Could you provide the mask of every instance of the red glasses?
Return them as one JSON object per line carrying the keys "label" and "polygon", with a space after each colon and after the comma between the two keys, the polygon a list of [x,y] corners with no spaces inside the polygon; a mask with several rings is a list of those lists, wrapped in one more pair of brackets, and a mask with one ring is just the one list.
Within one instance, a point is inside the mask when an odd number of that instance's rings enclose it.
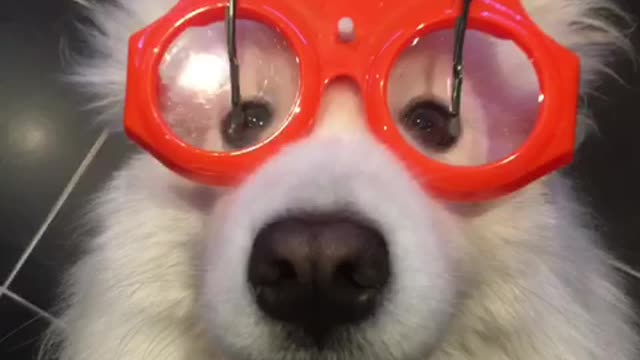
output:
{"label": "red glasses", "polygon": [[[214,0],[182,0],[161,19],[131,36],[124,125],[130,137],[172,170],[193,180],[215,186],[233,186],[285,145],[309,135],[313,128],[323,92],[331,81],[345,77],[356,83],[363,95],[370,131],[400,159],[430,194],[454,201],[481,201],[507,194],[572,161],[574,151],[579,82],[579,58],[543,33],[531,20],[518,0],[411,0],[398,5],[397,1],[261,0],[218,1]],[[465,65],[462,69],[463,39],[468,31],[464,47]]]}

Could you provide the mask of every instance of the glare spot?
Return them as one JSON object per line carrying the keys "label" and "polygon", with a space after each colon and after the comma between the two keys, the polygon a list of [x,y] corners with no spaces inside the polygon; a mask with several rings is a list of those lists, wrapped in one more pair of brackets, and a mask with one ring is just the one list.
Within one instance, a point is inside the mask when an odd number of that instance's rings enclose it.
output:
{"label": "glare spot", "polygon": [[47,125],[47,121],[37,113],[32,112],[28,112],[19,116],[9,123],[9,140],[12,145],[13,150],[17,154],[32,156],[39,156],[43,154],[49,146],[50,140],[53,135]]}
{"label": "glare spot", "polygon": [[178,80],[179,86],[196,91],[214,91],[218,90],[227,84],[229,80],[228,63],[226,59],[216,55],[206,54],[192,54],[189,58]]}

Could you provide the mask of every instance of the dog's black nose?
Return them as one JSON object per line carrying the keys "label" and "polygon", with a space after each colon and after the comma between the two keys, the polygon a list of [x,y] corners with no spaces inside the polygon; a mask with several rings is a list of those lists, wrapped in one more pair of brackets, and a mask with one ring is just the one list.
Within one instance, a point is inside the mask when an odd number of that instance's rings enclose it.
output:
{"label": "dog's black nose", "polygon": [[249,263],[249,281],[254,291],[257,303],[263,312],[274,319],[296,325],[313,338],[320,341],[338,326],[361,322],[374,313],[381,300],[381,296],[390,276],[389,254],[383,235],[374,228],[364,223],[345,216],[315,216],[290,217],[271,223],[260,231],[255,240]]}

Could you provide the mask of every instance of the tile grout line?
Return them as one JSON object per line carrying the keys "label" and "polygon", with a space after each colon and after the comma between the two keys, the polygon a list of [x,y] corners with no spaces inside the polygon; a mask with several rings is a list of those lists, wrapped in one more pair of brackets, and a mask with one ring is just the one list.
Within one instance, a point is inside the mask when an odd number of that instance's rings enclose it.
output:
{"label": "tile grout line", "polygon": [[625,273],[635,278],[640,279],[640,272],[635,270],[629,266],[617,260],[611,260],[610,262],[612,266],[616,268],[620,271]]}
{"label": "tile grout line", "polygon": [[10,290],[4,288],[2,291],[5,296],[9,297],[20,305],[26,307],[32,311],[45,318],[51,322],[59,326],[63,323],[58,319],[57,319],[46,311],[38,307]]}
{"label": "tile grout line", "polygon": [[105,130],[99,136],[79,166],[55,203],[49,212],[42,225],[25,250],[10,274],[2,286],[7,294],[10,292],[8,290],[11,283],[32,252],[39,241],[44,234],[50,224],[58,213],[64,203],[69,196],[92,161],[95,157],[97,153],[105,142],[108,136],[108,132]]}

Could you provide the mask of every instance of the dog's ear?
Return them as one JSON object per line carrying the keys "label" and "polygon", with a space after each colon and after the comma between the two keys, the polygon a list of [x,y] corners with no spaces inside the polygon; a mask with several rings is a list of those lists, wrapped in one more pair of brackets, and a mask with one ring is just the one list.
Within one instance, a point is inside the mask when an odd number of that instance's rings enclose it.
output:
{"label": "dog's ear", "polygon": [[581,77],[581,111],[577,132],[579,144],[591,130],[596,130],[596,126],[592,121],[585,99],[597,91],[597,86],[607,76],[617,77],[613,68],[615,61],[624,58],[635,60],[634,50],[629,38],[634,25],[634,21],[627,12],[612,0],[522,0],[530,15],[543,30],[557,41],[580,55],[582,68]]}
{"label": "dog's ear", "polygon": [[73,44],[67,41],[62,42],[70,47],[61,52],[65,58],[65,77],[90,97],[88,105],[99,112],[98,121],[109,129],[116,131],[121,131],[126,78],[128,50],[128,41],[131,34],[156,20],[169,10],[179,0],[75,0],[71,31],[80,34],[81,38]]}

